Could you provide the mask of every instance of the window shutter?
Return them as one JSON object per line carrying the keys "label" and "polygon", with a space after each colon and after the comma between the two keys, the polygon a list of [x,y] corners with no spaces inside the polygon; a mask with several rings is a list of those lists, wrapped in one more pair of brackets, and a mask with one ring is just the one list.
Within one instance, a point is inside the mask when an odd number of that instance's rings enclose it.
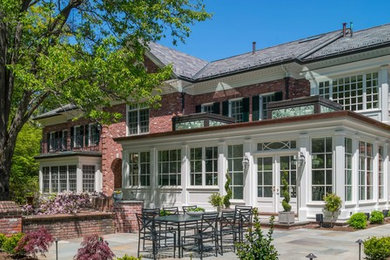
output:
{"label": "window shutter", "polygon": [[258,96],[253,96],[252,99],[252,121],[258,121],[259,119],[259,110],[260,106],[259,101],[260,101],[260,97],[257,95]]}
{"label": "window shutter", "polygon": [[47,139],[46,143],[47,147],[47,152],[51,151],[50,150],[50,133],[47,133]]}
{"label": "window shutter", "polygon": [[275,101],[279,101],[283,100],[283,93],[281,92],[276,92],[275,95]]}
{"label": "window shutter", "polygon": [[72,126],[70,130],[71,140],[71,146],[70,144],[71,148],[71,150],[74,146],[74,127]]}
{"label": "window shutter", "polygon": [[222,115],[227,116],[229,116],[229,101],[227,100],[228,101],[223,101],[222,106]]}
{"label": "window shutter", "polygon": [[248,122],[249,120],[249,110],[250,104],[249,106],[250,101],[249,97],[243,99],[243,122]]}
{"label": "window shutter", "polygon": [[78,134],[79,138],[81,138],[80,143],[80,147],[84,147],[84,125],[81,125],[79,128],[79,133],[75,135],[77,136]]}
{"label": "window shutter", "polygon": [[84,126],[85,130],[85,146],[88,147],[89,145],[89,134],[90,136],[89,129],[89,125],[86,125]]}
{"label": "window shutter", "polygon": [[201,105],[196,105],[195,110],[196,113],[201,113]]}
{"label": "window shutter", "polygon": [[217,102],[213,103],[213,113],[216,114],[220,114],[220,102]]}

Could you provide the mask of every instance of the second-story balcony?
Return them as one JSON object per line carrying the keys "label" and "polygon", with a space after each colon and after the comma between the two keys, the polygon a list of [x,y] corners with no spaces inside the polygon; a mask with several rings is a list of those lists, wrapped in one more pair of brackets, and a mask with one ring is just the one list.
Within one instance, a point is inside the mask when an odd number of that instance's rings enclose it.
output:
{"label": "second-story balcony", "polygon": [[173,128],[174,131],[189,129],[201,128],[206,127],[218,126],[222,125],[231,124],[235,122],[235,118],[227,117],[222,115],[210,113],[203,112],[203,113],[190,114],[190,115],[177,116],[172,118]]}

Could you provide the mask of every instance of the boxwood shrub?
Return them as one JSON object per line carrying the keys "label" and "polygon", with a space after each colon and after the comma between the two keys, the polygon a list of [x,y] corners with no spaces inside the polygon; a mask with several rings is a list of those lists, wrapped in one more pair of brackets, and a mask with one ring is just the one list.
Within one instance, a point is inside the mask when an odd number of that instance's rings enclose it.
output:
{"label": "boxwood shrub", "polygon": [[383,237],[379,238],[375,237],[371,237],[363,242],[364,248],[364,252],[366,256],[366,259],[373,260],[380,260],[385,259],[390,256],[390,237]]}
{"label": "boxwood shrub", "polygon": [[361,213],[356,213],[352,215],[348,221],[349,226],[350,226],[356,229],[362,229],[366,228],[367,224],[367,216],[363,213],[359,212]]}
{"label": "boxwood shrub", "polygon": [[15,249],[18,244],[19,241],[23,238],[24,234],[22,233],[18,233],[6,238],[1,247],[1,249],[5,252],[9,253],[10,254],[14,254],[16,253]]}
{"label": "boxwood shrub", "polygon": [[382,224],[384,221],[384,216],[382,212],[378,211],[372,211],[370,215],[370,223],[373,224]]}

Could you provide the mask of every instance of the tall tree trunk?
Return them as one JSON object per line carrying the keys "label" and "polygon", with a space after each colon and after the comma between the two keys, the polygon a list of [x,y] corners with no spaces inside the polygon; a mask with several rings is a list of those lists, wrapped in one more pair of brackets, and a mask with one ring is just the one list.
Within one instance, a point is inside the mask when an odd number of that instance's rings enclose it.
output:
{"label": "tall tree trunk", "polygon": [[11,174],[12,157],[14,152],[15,143],[11,145],[7,145],[4,147],[0,147],[2,151],[0,155],[0,201],[4,200],[8,200],[10,199],[9,184],[10,172]]}

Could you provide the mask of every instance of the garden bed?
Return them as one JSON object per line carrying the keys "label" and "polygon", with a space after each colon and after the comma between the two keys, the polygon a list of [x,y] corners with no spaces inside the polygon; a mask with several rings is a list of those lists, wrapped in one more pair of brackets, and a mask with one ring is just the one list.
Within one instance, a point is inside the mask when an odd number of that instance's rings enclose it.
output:
{"label": "garden bed", "polygon": [[[336,223],[332,228],[330,227],[320,227],[318,223],[317,222],[313,222],[313,223],[308,224],[305,226],[302,227],[304,228],[321,230],[334,231],[340,231],[353,232],[359,230],[363,230],[361,229],[355,229],[347,224],[340,224]],[[367,229],[380,226],[387,224],[390,224],[390,217],[386,217],[384,220],[383,224],[372,224],[368,222],[367,223],[367,227],[364,229]]]}
{"label": "garden bed", "polygon": [[16,257],[16,258],[11,256],[7,253],[3,252],[0,252],[0,260],[12,260],[16,259],[21,260],[36,260],[36,258],[28,257],[27,256],[21,257]]}

